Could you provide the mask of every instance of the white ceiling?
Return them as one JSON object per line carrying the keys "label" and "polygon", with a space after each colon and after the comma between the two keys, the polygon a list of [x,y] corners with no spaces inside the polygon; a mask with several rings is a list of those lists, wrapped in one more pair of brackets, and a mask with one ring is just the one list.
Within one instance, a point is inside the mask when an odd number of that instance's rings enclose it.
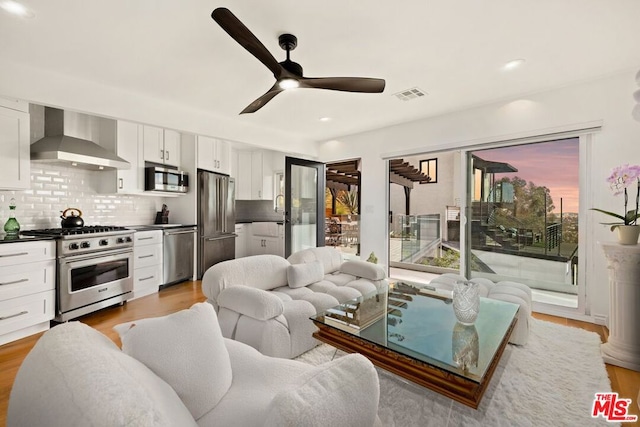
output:
{"label": "white ceiling", "polygon": [[[95,1],[77,0],[23,0],[36,16],[30,19],[15,18],[0,10],[0,60],[40,68],[178,104],[242,125],[283,133],[301,140],[321,140],[395,124],[601,77],[640,66],[640,0],[436,0],[370,1],[328,0],[312,2],[289,0],[236,0],[232,1],[126,0]],[[383,94],[357,94],[322,90],[300,89],[280,94],[255,114],[237,115],[244,108],[273,85],[273,75],[221,29],[209,16],[214,8],[225,5],[256,35],[280,62],[286,55],[277,44],[277,36],[286,31],[298,36],[298,45],[291,58],[303,66],[306,77],[355,76],[384,78],[388,84]],[[414,86],[428,92],[428,96],[411,101],[399,101],[393,94]],[[523,67],[504,73],[500,66],[515,58],[527,59]],[[325,115],[333,119],[327,123],[317,120]]]}

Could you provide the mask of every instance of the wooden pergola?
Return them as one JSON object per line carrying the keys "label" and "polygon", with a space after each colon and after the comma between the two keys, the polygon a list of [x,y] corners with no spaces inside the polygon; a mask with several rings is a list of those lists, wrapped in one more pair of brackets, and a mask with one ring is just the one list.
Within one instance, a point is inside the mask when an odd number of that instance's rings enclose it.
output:
{"label": "wooden pergola", "polygon": [[336,199],[338,191],[342,190],[349,191],[355,188],[358,190],[358,206],[360,206],[360,183],[361,173],[359,169],[359,165],[360,161],[357,159],[326,164],[326,186],[329,190],[332,196],[331,205],[331,211],[334,215],[336,211]]}
{"label": "wooden pergola", "polygon": [[431,181],[431,178],[409,163],[404,161],[404,159],[391,159],[389,162],[389,182],[403,186],[405,197],[405,214],[410,215],[410,194],[415,182],[416,183],[427,183]]}

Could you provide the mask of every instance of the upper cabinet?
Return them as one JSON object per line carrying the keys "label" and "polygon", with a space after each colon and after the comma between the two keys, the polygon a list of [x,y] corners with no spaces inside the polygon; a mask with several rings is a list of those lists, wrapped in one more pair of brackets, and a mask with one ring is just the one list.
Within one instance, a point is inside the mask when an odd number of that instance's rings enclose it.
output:
{"label": "upper cabinet", "polygon": [[131,164],[130,169],[121,169],[103,172],[104,176],[100,181],[99,192],[108,194],[115,193],[122,193],[127,194],[144,192],[144,169],[143,146],[142,142],[143,126],[135,123],[121,121],[117,121],[116,126],[115,150],[117,155]]}
{"label": "upper cabinet", "polygon": [[147,125],[143,125],[143,146],[144,160],[150,162],[169,165],[170,166],[180,167],[180,133],[175,131]]}
{"label": "upper cabinet", "polygon": [[258,150],[254,151],[237,151],[236,182],[236,199],[241,200],[269,200],[273,199],[273,175],[272,152],[267,150]]}
{"label": "upper cabinet", "polygon": [[[28,189],[30,185],[30,116],[28,112],[23,111],[11,108],[5,108],[0,106],[0,149],[2,153],[2,168],[0,168],[0,189]],[[0,105],[5,105],[4,101]],[[16,108],[20,105],[16,103]]]}
{"label": "upper cabinet", "polygon": [[197,136],[197,168],[225,174],[230,174],[231,170],[231,157],[230,144],[226,141],[220,139],[202,136]]}

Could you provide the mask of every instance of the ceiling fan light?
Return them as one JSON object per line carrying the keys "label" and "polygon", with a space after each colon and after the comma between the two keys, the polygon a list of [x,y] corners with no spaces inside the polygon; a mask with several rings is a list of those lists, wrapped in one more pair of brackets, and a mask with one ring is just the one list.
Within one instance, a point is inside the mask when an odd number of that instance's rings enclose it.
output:
{"label": "ceiling fan light", "polygon": [[28,8],[22,4],[15,1],[8,0],[6,1],[0,2],[0,7],[7,12],[20,17],[27,18],[31,18],[35,15]]}
{"label": "ceiling fan light", "polygon": [[282,89],[285,90],[297,88],[299,87],[299,83],[297,80],[289,78],[284,78],[286,79],[283,79],[278,82],[278,86]]}
{"label": "ceiling fan light", "polygon": [[503,66],[503,70],[507,71],[516,69],[522,65],[526,62],[525,59],[515,59],[513,60],[508,62]]}

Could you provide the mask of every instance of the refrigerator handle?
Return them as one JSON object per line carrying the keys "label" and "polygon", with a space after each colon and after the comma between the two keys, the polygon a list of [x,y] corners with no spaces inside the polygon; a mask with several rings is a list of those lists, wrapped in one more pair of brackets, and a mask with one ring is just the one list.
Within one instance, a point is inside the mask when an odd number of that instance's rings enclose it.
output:
{"label": "refrigerator handle", "polygon": [[223,214],[224,209],[223,202],[224,204],[223,197],[223,178],[219,177],[217,180],[218,190],[217,194],[218,200],[218,230],[224,233],[225,231],[224,227]]}
{"label": "refrigerator handle", "polygon": [[[221,199],[222,212],[221,219],[223,232],[227,233],[231,231],[227,228],[227,212],[229,208],[227,205],[228,185],[228,178],[222,178],[222,189],[221,193],[222,201]],[[235,227],[234,230],[235,232]]]}
{"label": "refrigerator handle", "polygon": [[222,231],[221,222],[221,213],[220,192],[220,180],[217,176],[215,180],[216,191],[215,195],[216,199],[216,229],[219,233],[220,232]]}

